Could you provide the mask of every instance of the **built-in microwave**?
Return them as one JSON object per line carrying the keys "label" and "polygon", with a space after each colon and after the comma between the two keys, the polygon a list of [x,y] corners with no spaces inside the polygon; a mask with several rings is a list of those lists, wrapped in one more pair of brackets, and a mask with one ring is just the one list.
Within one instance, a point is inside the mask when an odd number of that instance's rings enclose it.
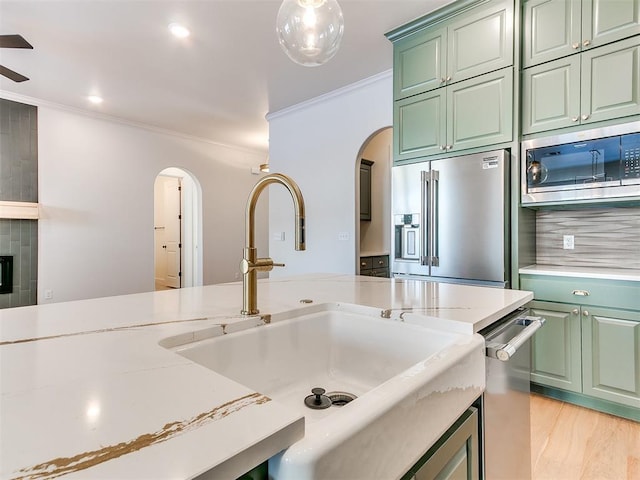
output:
{"label": "built-in microwave", "polygon": [[627,124],[522,141],[521,192],[522,205],[541,204],[559,204],[576,201],[593,200],[624,200],[634,196],[640,198],[640,121]]}

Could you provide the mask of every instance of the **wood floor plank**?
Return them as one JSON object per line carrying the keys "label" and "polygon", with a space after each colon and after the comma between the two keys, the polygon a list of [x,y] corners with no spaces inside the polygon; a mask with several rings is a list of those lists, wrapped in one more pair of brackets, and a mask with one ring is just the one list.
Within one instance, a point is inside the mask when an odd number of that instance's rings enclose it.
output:
{"label": "wood floor plank", "polygon": [[536,395],[531,396],[532,451],[532,480],[640,480],[640,423],[639,423]]}

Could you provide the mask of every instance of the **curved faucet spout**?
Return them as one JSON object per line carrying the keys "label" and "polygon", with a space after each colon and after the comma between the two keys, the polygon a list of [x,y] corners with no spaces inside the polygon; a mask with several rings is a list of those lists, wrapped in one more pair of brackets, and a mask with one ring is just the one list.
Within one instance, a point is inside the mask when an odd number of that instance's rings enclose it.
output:
{"label": "curved faucet spout", "polygon": [[303,196],[298,186],[290,177],[278,173],[274,173],[264,177],[256,183],[249,195],[246,208],[245,243],[243,258],[240,265],[243,276],[243,308],[241,312],[244,315],[253,315],[259,313],[257,306],[257,271],[270,271],[275,266],[285,266],[281,264],[275,264],[271,258],[258,258],[255,243],[255,210],[258,199],[263,190],[270,184],[278,183],[284,186],[290,193],[294,204],[295,216],[295,250],[305,250],[305,209]]}

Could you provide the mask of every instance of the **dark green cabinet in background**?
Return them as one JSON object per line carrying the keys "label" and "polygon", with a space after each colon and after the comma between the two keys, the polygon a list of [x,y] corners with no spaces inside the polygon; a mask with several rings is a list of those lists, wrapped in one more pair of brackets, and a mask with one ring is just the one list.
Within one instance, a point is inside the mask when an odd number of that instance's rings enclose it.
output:
{"label": "dark green cabinet in background", "polygon": [[374,163],[373,161],[362,159],[360,165],[360,220],[367,221],[371,221],[372,209],[372,167]]}

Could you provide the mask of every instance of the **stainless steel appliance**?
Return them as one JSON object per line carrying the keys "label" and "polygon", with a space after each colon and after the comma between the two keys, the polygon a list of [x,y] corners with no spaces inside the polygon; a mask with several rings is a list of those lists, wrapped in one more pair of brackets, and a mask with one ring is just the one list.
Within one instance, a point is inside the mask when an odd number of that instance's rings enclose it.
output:
{"label": "stainless steel appliance", "polygon": [[523,308],[479,332],[485,337],[486,353],[486,389],[483,396],[481,439],[484,452],[483,468],[484,472],[483,478],[490,480],[525,480],[531,478],[530,413],[530,339],[545,322],[544,318],[531,316],[530,310]]}
{"label": "stainless steel appliance", "polygon": [[522,205],[528,205],[550,203],[563,203],[582,200],[621,199],[632,197],[640,197],[640,132],[640,122],[626,124],[529,140],[522,143],[522,158],[521,175]]}
{"label": "stainless steel appliance", "polygon": [[508,182],[510,155],[507,149],[392,167],[392,212],[393,216],[392,251],[392,273],[396,276],[409,276],[433,280],[507,287],[509,283],[509,221]]}

